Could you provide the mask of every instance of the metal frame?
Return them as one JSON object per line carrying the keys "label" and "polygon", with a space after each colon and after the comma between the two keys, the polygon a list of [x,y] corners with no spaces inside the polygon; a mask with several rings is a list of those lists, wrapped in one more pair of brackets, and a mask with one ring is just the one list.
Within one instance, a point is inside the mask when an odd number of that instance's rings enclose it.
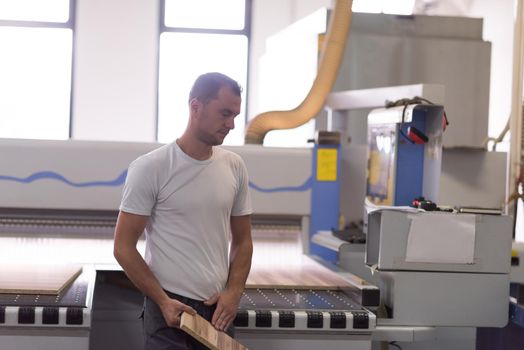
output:
{"label": "metal frame", "polygon": [[245,0],[244,24],[244,28],[239,30],[225,29],[215,29],[199,28],[177,27],[169,27],[165,25],[165,0],[160,0],[160,10],[159,31],[160,33],[165,32],[173,32],[196,33],[219,34],[244,35],[249,38],[251,26],[251,6],[252,0]]}
{"label": "metal frame", "polygon": [[[514,217],[513,239],[516,237],[519,196],[518,189],[519,183],[522,187],[522,176],[521,172],[524,166],[524,116],[522,112],[523,104],[522,100],[523,86],[522,79],[524,72],[524,0],[517,0],[515,3],[514,21],[513,62],[512,96],[510,124],[510,135],[509,176],[507,180],[507,213]],[[512,194],[516,197],[514,201],[510,197]]]}

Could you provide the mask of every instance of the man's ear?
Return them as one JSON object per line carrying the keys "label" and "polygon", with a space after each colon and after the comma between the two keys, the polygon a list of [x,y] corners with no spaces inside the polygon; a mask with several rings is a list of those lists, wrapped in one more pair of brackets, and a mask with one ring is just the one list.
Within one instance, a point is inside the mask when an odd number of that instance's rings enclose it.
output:
{"label": "man's ear", "polygon": [[194,98],[189,102],[191,115],[192,114],[197,114],[202,106],[202,104],[197,98]]}

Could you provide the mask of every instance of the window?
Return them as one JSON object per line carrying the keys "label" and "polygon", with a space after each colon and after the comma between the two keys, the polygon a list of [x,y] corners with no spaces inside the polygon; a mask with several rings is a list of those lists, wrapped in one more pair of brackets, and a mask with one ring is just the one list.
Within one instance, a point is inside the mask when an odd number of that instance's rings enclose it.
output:
{"label": "window", "polygon": [[73,0],[0,0],[0,46],[2,50],[0,57],[0,137],[13,138],[61,139],[69,138],[71,91],[72,49],[73,41]]}
{"label": "window", "polygon": [[188,97],[190,88],[197,76],[206,72],[217,71],[225,74],[238,81],[244,90],[242,98],[243,102],[241,114],[235,118],[235,129],[229,134],[224,143],[237,145],[243,143],[246,114],[246,100],[245,91],[247,84],[248,43],[250,28],[250,0],[161,0],[161,14],[159,72],[158,128],[157,139],[161,142],[171,142],[182,134],[186,127],[188,115]]}
{"label": "window", "polygon": [[352,5],[352,9],[354,12],[377,13],[382,13],[402,15],[410,15],[413,13],[413,9],[415,5],[415,0],[393,0],[395,1],[387,0],[355,0]]}

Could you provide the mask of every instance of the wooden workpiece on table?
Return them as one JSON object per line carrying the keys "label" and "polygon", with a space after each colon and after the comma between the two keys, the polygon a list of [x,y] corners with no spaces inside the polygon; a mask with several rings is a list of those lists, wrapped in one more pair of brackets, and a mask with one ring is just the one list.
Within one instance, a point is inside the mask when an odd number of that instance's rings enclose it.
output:
{"label": "wooden workpiece on table", "polygon": [[297,257],[297,263],[281,266],[270,266],[254,263],[250,273],[246,284],[246,288],[264,288],[295,289],[310,289],[314,290],[325,289],[338,289],[353,286],[349,282],[334,272],[315,261],[307,256]]}
{"label": "wooden workpiece on table", "polygon": [[0,293],[17,294],[38,294],[57,295],[72,283],[82,271],[82,266],[66,264],[62,265],[54,264],[0,264]]}

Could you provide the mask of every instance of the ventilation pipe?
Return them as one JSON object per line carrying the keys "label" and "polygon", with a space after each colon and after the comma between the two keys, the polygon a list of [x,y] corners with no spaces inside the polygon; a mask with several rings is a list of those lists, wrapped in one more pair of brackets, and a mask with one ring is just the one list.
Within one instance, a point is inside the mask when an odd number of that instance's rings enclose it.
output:
{"label": "ventilation pipe", "polygon": [[295,128],[304,124],[316,116],[324,105],[325,101],[335,82],[340,64],[342,60],[349,31],[351,20],[351,10],[352,0],[336,0],[335,8],[331,16],[327,36],[324,42],[318,72],[310,91],[302,103],[294,109],[289,111],[272,111],[263,113],[257,116],[250,121],[246,131],[245,140],[245,144],[262,144],[265,136],[270,130],[287,129]]}

